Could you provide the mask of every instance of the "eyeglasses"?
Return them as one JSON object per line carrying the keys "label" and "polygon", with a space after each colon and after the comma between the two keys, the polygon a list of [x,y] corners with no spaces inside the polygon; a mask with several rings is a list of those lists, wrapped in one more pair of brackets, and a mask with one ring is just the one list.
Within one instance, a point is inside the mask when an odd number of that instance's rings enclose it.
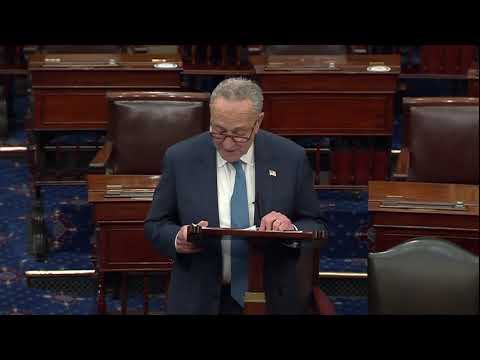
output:
{"label": "eyeglasses", "polygon": [[253,134],[255,127],[257,123],[258,119],[257,119],[254,124],[252,128],[248,137],[244,136],[233,135],[229,135],[225,133],[220,133],[212,131],[210,131],[210,134],[214,140],[216,140],[222,142],[226,139],[225,138],[229,137],[236,143],[247,143],[250,139]]}

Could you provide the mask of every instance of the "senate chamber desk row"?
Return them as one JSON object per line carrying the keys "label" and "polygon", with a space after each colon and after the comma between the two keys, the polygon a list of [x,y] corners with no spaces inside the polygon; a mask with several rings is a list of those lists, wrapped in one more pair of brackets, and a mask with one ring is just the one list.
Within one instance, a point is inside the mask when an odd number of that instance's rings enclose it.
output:
{"label": "senate chamber desk row", "polygon": [[[399,97],[401,77],[405,75],[399,54],[257,54],[241,55],[244,49],[223,49],[224,60],[237,51],[237,63],[195,64],[195,48],[188,53],[108,53],[98,54],[35,53],[29,59],[28,70],[31,77],[33,107],[26,124],[35,198],[34,210],[41,216],[41,186],[55,184],[86,184],[95,230],[92,265],[97,282],[97,309],[100,314],[109,313],[106,299],[109,274],[120,275],[121,314],[128,313],[127,274],[140,273],[144,282],[144,314],[149,313],[149,278],[152,273],[162,274],[166,290],[174,260],[158,252],[144,236],[144,221],[151,204],[153,191],[161,178],[162,157],[168,147],[186,138],[207,130],[209,126],[209,91],[195,89],[186,81],[196,76],[226,77],[242,76],[254,79],[263,90],[265,119],[262,124],[263,129],[294,140],[310,140],[304,147],[311,164],[316,194],[325,191],[366,192],[369,218],[367,269],[369,313],[382,314],[429,313],[426,305],[433,295],[457,297],[457,305],[441,299],[431,310],[438,313],[478,313],[478,292],[472,291],[472,284],[478,285],[478,269],[479,239],[478,96]],[[322,277],[318,275],[323,245],[329,241],[328,234],[311,234],[322,245],[312,254],[306,254],[305,291],[312,299],[312,314],[333,314],[331,302],[321,289]],[[71,151],[75,159],[87,158],[87,166],[71,173],[54,165],[63,152]],[[55,135],[95,133],[95,141],[80,145],[51,144]],[[398,111],[403,115],[402,144],[397,152],[390,147]],[[265,314],[264,296],[252,296],[247,314]],[[337,145],[353,139],[362,145],[354,148]],[[32,227],[41,233],[41,220]],[[321,141],[335,138],[336,146]],[[404,308],[407,299],[412,299],[410,308]],[[405,290],[400,295],[392,284]]]}

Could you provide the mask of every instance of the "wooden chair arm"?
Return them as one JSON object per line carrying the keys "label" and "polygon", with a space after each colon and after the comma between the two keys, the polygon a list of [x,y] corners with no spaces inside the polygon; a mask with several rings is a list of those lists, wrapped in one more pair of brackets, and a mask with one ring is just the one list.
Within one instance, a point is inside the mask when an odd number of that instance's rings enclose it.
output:
{"label": "wooden chair arm", "polygon": [[107,140],[104,145],[97,153],[92,161],[90,162],[89,167],[94,169],[105,168],[110,158],[112,152],[113,146],[112,142]]}
{"label": "wooden chair arm", "polygon": [[312,289],[313,293],[314,307],[314,312],[319,315],[334,315],[336,314],[334,305],[328,297],[319,287],[315,286]]}
{"label": "wooden chair arm", "polygon": [[393,175],[392,174],[392,179],[395,180],[407,180],[408,178],[408,174],[410,166],[410,153],[408,148],[402,148],[400,153],[399,154]]}

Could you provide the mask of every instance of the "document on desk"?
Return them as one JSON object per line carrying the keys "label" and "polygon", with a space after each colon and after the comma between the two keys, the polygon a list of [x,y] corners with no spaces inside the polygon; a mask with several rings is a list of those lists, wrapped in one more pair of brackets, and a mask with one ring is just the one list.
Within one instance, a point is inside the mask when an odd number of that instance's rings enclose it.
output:
{"label": "document on desk", "polygon": [[[301,233],[304,231],[298,230],[291,230],[281,231],[269,230],[265,230],[265,232],[280,232],[285,233],[283,232],[294,233]],[[260,228],[255,225],[252,226],[247,228],[242,229],[238,229],[236,230],[253,231],[259,231]]]}
{"label": "document on desk", "polygon": [[312,232],[305,232],[300,230],[286,231],[275,231],[271,230],[265,231],[259,230],[259,228],[255,226],[250,227],[242,229],[230,228],[201,227],[197,230],[192,230],[195,232],[202,233],[206,235],[213,236],[217,236],[224,237],[228,236],[241,237],[250,237],[254,238],[258,237],[273,238],[277,238],[290,239],[292,236],[296,238],[303,238],[307,239],[312,236]]}
{"label": "document on desk", "polygon": [[194,242],[202,241],[201,240],[204,236],[208,238],[211,237],[218,237],[224,240],[231,240],[245,238],[262,239],[277,239],[285,241],[292,247],[298,247],[297,242],[305,240],[311,240],[315,241],[318,234],[313,232],[297,230],[291,231],[263,231],[254,226],[248,228],[240,229],[213,227],[202,227],[193,223],[188,231]]}

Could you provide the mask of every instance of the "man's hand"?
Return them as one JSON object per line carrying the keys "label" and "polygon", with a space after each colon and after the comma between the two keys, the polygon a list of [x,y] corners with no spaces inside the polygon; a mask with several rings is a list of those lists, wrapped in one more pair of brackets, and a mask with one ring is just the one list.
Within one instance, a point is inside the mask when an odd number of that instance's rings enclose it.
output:
{"label": "man's hand", "polygon": [[[177,252],[179,253],[183,253],[187,254],[196,253],[202,251],[202,249],[187,241],[187,229],[189,225],[183,225],[177,234],[175,242],[175,247]],[[204,227],[208,226],[208,221],[200,221],[197,225]]]}
{"label": "man's hand", "polygon": [[273,211],[266,215],[262,218],[259,230],[262,231],[289,231],[296,230],[292,223],[290,219],[281,213]]}

